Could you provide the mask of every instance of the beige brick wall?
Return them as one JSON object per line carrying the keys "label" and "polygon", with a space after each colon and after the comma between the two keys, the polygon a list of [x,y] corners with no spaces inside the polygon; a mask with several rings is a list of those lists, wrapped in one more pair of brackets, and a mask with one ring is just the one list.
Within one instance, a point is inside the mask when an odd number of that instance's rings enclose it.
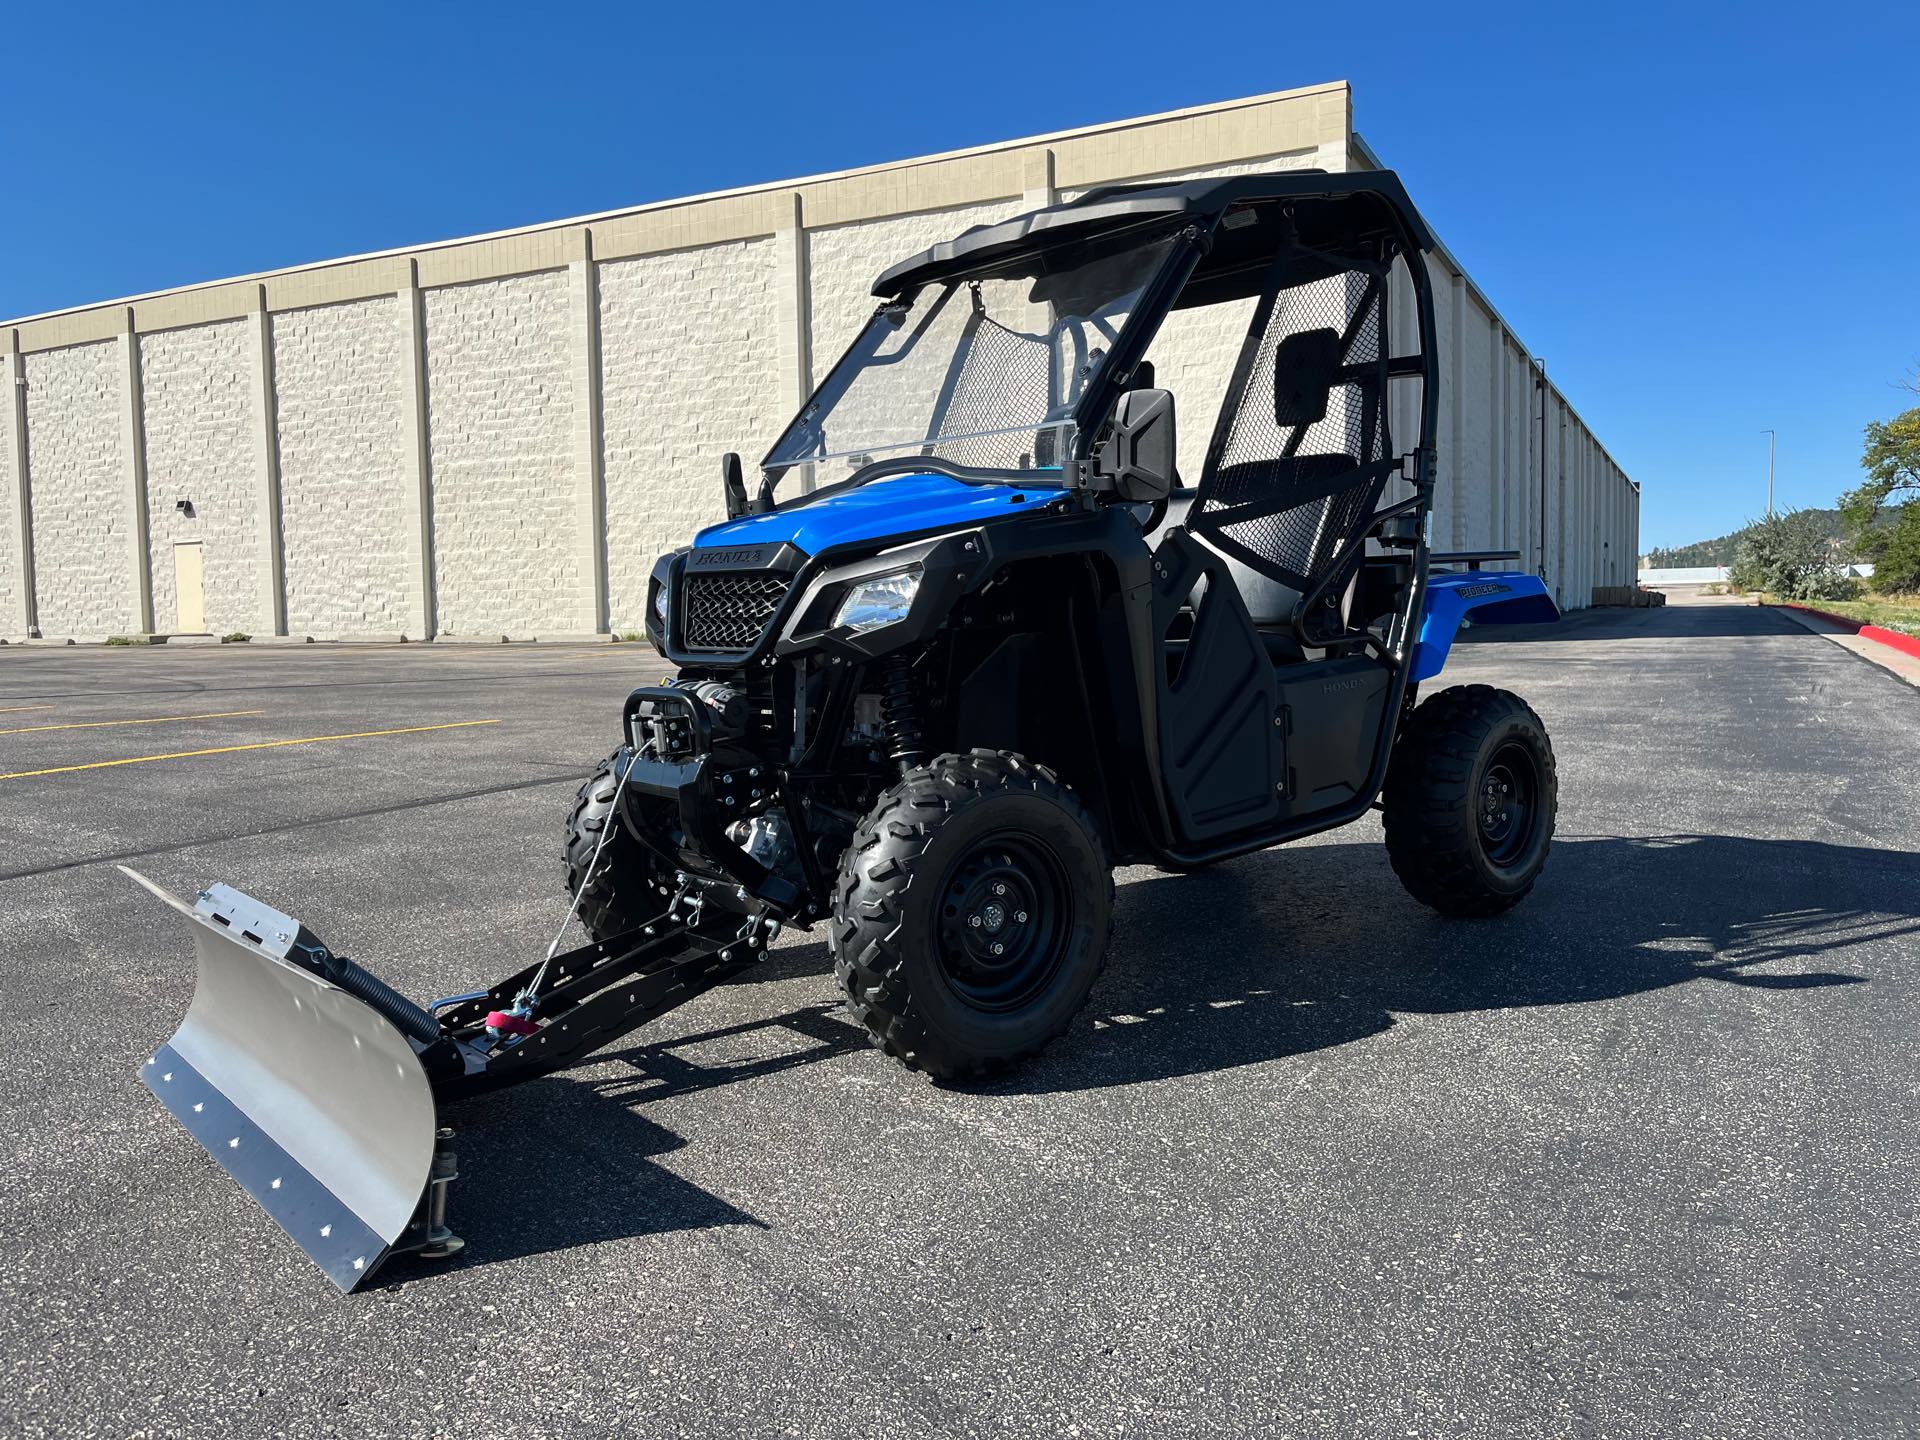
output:
{"label": "beige brick wall", "polygon": [[1017,195],[1005,200],[811,231],[807,235],[812,304],[813,376],[817,383],[861,330],[878,303],[870,293],[873,282],[886,267],[934,244],[950,239],[971,226],[989,224],[1021,212],[1025,208]]}
{"label": "beige brick wall", "polygon": [[34,558],[39,620],[44,635],[89,638],[140,629],[132,575],[128,465],[123,449],[124,338],[34,353],[26,357],[28,453],[34,512]]}
{"label": "beige brick wall", "polygon": [[397,635],[408,630],[409,573],[414,553],[404,502],[402,308],[396,298],[385,298],[283,312],[272,319],[289,633],[319,637]]}
{"label": "beige brick wall", "polygon": [[10,407],[0,410],[0,638],[17,638],[25,633],[24,613],[21,601],[22,580],[17,559],[15,475],[12,447],[12,425],[10,409],[13,402],[13,374],[9,358],[0,351],[0,406]]}
{"label": "beige brick wall", "polygon": [[[325,637],[576,633],[600,624],[638,630],[652,560],[719,515],[718,456],[738,448],[752,471],[806,383],[821,377],[871,314],[876,273],[912,252],[1026,208],[1055,183],[1067,199],[1096,184],[1375,162],[1352,130],[1350,92],[1336,83],[850,171],[205,285],[10,322],[0,336],[25,351],[40,628],[51,638],[132,631],[149,599],[158,630],[175,625],[174,542],[203,539],[209,627],[263,633],[271,629],[277,554],[288,631]],[[1432,264],[1443,331],[1440,542],[1522,545],[1539,564],[1536,399],[1526,351],[1468,280],[1456,312],[1451,256]],[[1551,387],[1547,560],[1567,604],[1632,560],[1638,494]],[[1161,382],[1179,395],[1182,474],[1195,481],[1252,302],[1171,319],[1152,351]],[[12,508],[0,505],[0,627],[20,622]],[[140,415],[131,415],[123,337],[131,312],[143,374]],[[141,536],[130,486],[140,449],[146,454],[146,533]],[[267,518],[274,464],[283,508],[279,551]],[[592,603],[605,563],[605,614]],[[177,498],[195,500],[193,521],[175,512]]]}
{"label": "beige brick wall", "polygon": [[721,455],[735,449],[742,455],[751,488],[758,480],[755,465],[787,418],[778,405],[775,245],[757,239],[612,262],[599,265],[599,316],[603,395],[603,450],[610,619],[616,633],[642,628],[647,580],[658,554],[685,544],[697,528],[724,518],[719,479]]}
{"label": "beige brick wall", "polygon": [[1446,267],[1428,264],[1433,291],[1437,348],[1441,360],[1437,368],[1438,409],[1436,478],[1437,485],[1432,523],[1433,546],[1441,551],[1462,548],[1454,543],[1456,514],[1464,514],[1459,497],[1460,471],[1455,447],[1456,429],[1453,413],[1458,384],[1454,366],[1458,359],[1451,276]]}
{"label": "beige brick wall", "polygon": [[568,369],[568,274],[549,272],[429,290],[425,295],[428,419],[438,629],[460,636],[553,634],[592,628],[579,606],[584,558],[574,526],[576,484],[571,449],[575,399]]}
{"label": "beige brick wall", "polygon": [[[1541,565],[1541,392],[1529,353],[1449,256],[1437,251],[1427,262],[1434,293],[1439,359],[1436,494],[1433,528],[1435,549],[1513,549],[1520,552],[1517,568],[1537,572]],[[1552,386],[1546,389],[1545,499],[1547,579],[1564,608],[1585,606],[1595,586],[1632,583],[1637,562],[1639,492]],[[1411,298],[1401,286],[1396,293],[1397,349],[1412,345]],[[1412,411],[1403,405],[1395,415],[1396,440],[1403,445],[1412,433]]]}
{"label": "beige brick wall", "polygon": [[[260,573],[265,561],[265,540],[260,515],[257,455],[249,389],[253,358],[247,322],[231,322],[158,332],[140,337],[154,624],[159,631],[173,631],[177,614],[174,546],[182,541],[202,542],[205,623],[213,633],[260,632],[271,626],[263,611]],[[194,515],[179,513],[176,501],[191,500]]]}

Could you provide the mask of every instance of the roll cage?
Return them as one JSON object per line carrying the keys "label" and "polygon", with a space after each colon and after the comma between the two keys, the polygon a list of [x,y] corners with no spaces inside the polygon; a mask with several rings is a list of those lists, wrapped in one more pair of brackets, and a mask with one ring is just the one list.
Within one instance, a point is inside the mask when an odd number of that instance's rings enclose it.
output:
{"label": "roll cage", "polygon": [[[887,317],[898,318],[928,287],[949,287],[1016,278],[1032,281],[1033,297],[1068,308],[1077,271],[1090,257],[1123,255],[1171,241],[1153,279],[1135,297],[1111,351],[1059,420],[1071,421],[1083,458],[1117,396],[1131,385],[1138,364],[1169,312],[1247,298],[1266,286],[1285,288],[1340,274],[1367,250],[1409,254],[1431,248],[1431,237],[1392,172],[1328,173],[1301,171],[1212,181],[1103,187],[1070,202],[973,229],[888,268],[871,288],[881,304],[763,457],[763,503],[770,505],[778,481],[799,463],[796,440],[814,416],[830,410],[873,357]],[[941,473],[979,481],[1037,477],[1014,467],[954,462],[927,444],[921,457]],[[1283,234],[1266,221],[1269,206],[1287,207],[1293,247],[1284,267],[1275,265]],[[1430,304],[1421,296],[1423,341],[1431,323]]]}
{"label": "roll cage", "polygon": [[[1255,302],[1184,526],[1247,569],[1299,594],[1293,626],[1299,644],[1319,648],[1345,641],[1379,649],[1378,637],[1352,628],[1329,629],[1327,611],[1373,540],[1419,554],[1415,581],[1424,582],[1427,520],[1432,507],[1438,396],[1431,369],[1437,348],[1430,279],[1418,257],[1432,247],[1431,235],[1393,172],[1330,173],[1308,170],[1207,181],[1103,187],[1067,203],[970,230],[888,268],[874,283],[878,321],[927,287],[1021,276],[1044,296],[1050,277],[1095,245],[1107,250],[1173,241],[1060,428],[1059,482],[1091,501],[1091,463],[1119,394],[1142,383],[1153,342],[1173,313],[1245,300]],[[958,463],[928,443],[920,453],[879,458],[826,489],[837,492],[892,474],[929,471],[974,484],[1042,481],[1034,470]],[[772,508],[776,484],[795,462],[780,458],[806,417],[841,393],[870,348],[870,330],[854,341],[763,459],[762,505]],[[1389,322],[1397,263],[1418,349],[1393,354]],[[1404,653],[1421,596],[1415,593],[1389,644]],[[1415,444],[1397,451],[1391,442],[1396,408],[1412,420]],[[1418,384],[1419,399],[1409,407],[1389,403],[1397,380]],[[1383,506],[1380,501],[1396,477],[1410,492]],[[799,505],[823,492],[811,491],[784,502]],[[1329,400],[1338,392],[1341,411],[1329,419]]]}

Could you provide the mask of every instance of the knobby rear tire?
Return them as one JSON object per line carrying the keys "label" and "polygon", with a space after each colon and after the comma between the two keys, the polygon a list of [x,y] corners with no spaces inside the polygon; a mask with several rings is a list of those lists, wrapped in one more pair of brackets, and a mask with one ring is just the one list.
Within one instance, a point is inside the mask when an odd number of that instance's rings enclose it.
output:
{"label": "knobby rear tire", "polygon": [[[1421,702],[1406,721],[1395,748],[1383,796],[1385,837],[1390,863],[1409,894],[1446,916],[1487,917],[1512,909],[1531,891],[1550,850],[1557,811],[1557,771],[1551,744],[1539,716],[1517,695],[1482,684],[1447,689]],[[1524,817],[1514,801],[1519,792],[1529,790]]]}

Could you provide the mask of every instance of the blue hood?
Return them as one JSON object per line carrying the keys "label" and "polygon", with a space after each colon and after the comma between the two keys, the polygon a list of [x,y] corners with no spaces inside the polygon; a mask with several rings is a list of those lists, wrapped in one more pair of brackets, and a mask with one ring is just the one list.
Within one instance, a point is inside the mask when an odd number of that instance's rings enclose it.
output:
{"label": "blue hood", "polygon": [[789,542],[810,556],[834,546],[964,526],[1045,506],[1062,495],[1057,479],[1024,487],[1014,483],[970,484],[936,473],[888,475],[849,490],[819,493],[818,499],[803,497],[769,513],[745,516],[702,529],[693,542],[695,549]]}

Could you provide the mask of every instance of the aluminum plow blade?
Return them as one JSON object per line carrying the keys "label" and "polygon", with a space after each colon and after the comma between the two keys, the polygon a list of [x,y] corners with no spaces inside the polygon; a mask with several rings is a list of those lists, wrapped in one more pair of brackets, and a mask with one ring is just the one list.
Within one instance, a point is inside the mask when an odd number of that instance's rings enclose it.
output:
{"label": "aluminum plow blade", "polygon": [[254,1198],[344,1293],[367,1281],[416,1218],[434,1161],[436,1118],[430,1083],[408,1038],[373,1007],[282,955],[312,938],[297,922],[226,886],[213,886],[191,908],[133,871],[120,868],[190,923],[199,971],[193,1001],[177,1033],[140,1070],[144,1083],[232,1178]]}

